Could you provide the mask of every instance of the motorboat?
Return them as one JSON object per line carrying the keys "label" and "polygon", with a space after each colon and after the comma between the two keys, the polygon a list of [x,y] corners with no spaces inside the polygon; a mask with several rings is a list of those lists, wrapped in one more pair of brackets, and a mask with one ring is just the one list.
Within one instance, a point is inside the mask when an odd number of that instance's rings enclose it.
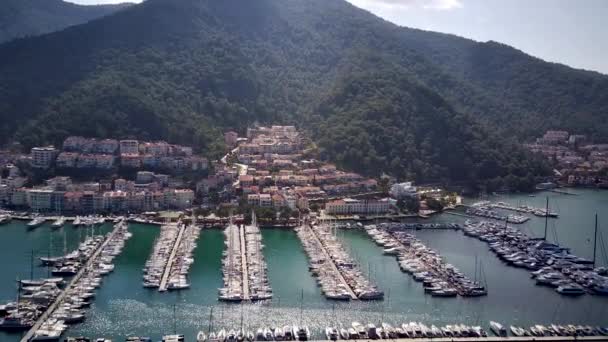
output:
{"label": "motorboat", "polygon": [[496,336],[501,337],[506,337],[507,335],[507,331],[503,325],[499,323],[494,321],[490,321],[490,327],[492,331]]}
{"label": "motorboat", "polygon": [[559,286],[556,290],[559,293],[563,295],[574,296],[578,296],[583,295],[586,293],[584,289],[580,286],[573,283],[572,284]]}

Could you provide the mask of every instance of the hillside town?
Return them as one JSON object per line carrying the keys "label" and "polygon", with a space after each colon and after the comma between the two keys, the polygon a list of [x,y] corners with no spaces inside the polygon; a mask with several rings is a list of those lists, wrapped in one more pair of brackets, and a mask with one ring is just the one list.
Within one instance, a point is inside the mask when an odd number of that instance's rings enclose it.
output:
{"label": "hillside town", "polygon": [[549,130],[541,137],[536,139],[534,143],[527,144],[524,146],[533,152],[541,154],[547,158],[554,164],[555,170],[554,172],[557,180],[560,184],[570,186],[588,186],[608,188],[608,144],[595,144],[588,139],[586,135],[572,134],[566,131]]}
{"label": "hillside town", "polygon": [[[191,147],[169,144],[165,142],[141,142],[134,140],[92,139],[72,136],[65,140],[61,149],[50,146],[32,148],[29,155],[3,153],[2,164],[3,173],[0,182],[0,202],[3,207],[20,210],[27,210],[40,213],[75,214],[93,214],[137,212],[189,208],[193,205],[195,197],[194,190],[188,188],[179,176],[185,173],[196,173],[205,174],[209,164],[206,158],[194,155]],[[47,176],[40,184],[35,184],[35,178],[41,174]],[[121,173],[133,174],[132,180],[123,178]]]}
{"label": "hillside town", "polygon": [[237,212],[244,213],[254,209],[261,211],[260,219],[297,217],[296,212],[315,212],[333,218],[399,217],[430,213],[442,209],[426,203],[433,202],[447,204],[453,199],[441,190],[419,189],[410,182],[398,183],[393,179],[375,179],[338,169],[336,165],[318,160],[312,143],[293,126],[249,127],[243,137],[233,131],[225,132],[224,137],[227,154],[220,160],[209,162],[206,157],[194,154],[192,147],[171,144],[163,141],[151,141],[99,139],[71,136],[65,139],[61,148],[51,146],[33,147],[28,154],[4,152],[0,154],[0,203],[4,208],[44,214],[78,215],[83,214],[118,214],[197,209],[222,216]]}

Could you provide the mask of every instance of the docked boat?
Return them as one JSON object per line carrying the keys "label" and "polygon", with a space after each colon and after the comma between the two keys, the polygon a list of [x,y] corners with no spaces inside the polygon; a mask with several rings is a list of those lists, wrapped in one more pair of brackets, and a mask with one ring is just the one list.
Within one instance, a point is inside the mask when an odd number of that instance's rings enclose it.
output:
{"label": "docked boat", "polygon": [[490,327],[493,333],[497,336],[502,337],[506,337],[507,335],[507,331],[505,327],[501,324],[497,322],[493,321],[490,321]]}
{"label": "docked boat", "polygon": [[197,342],[205,342],[207,340],[207,336],[206,335],[203,331],[199,331],[197,335]]}
{"label": "docked boat", "polygon": [[46,220],[46,218],[44,217],[36,217],[30,221],[27,225],[28,229],[34,229],[42,225]]}
{"label": "docked boat", "polygon": [[65,225],[66,219],[63,217],[61,217],[56,220],[56,221],[52,223],[51,227],[55,229],[57,229],[63,227]]}
{"label": "docked boat", "polygon": [[11,221],[12,217],[9,215],[0,215],[0,225],[5,224]]}
{"label": "docked boat", "polygon": [[571,283],[572,284],[559,286],[556,290],[559,293],[563,295],[573,296],[577,296],[582,295],[586,293],[583,287],[580,286],[575,284]]}

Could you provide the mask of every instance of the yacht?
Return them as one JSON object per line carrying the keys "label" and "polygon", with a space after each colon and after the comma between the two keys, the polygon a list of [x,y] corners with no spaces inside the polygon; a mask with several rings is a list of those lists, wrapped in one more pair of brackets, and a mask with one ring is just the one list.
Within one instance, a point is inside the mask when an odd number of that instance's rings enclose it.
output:
{"label": "yacht", "polygon": [[56,221],[52,223],[51,227],[55,229],[60,228],[65,225],[66,219],[63,217],[61,217],[56,220]]}
{"label": "yacht", "polygon": [[350,336],[349,335],[348,330],[344,328],[340,328],[339,333],[340,331],[340,338],[344,340],[348,340]]}
{"label": "yacht", "polygon": [[162,341],[165,342],[184,342],[184,335],[179,335],[175,334],[177,335],[169,335],[163,336]]}
{"label": "yacht", "polygon": [[28,229],[33,229],[38,227],[42,225],[46,220],[44,217],[36,217],[30,221],[27,225]]}
{"label": "yacht", "polygon": [[293,328],[293,332],[295,340],[300,341],[306,341],[310,339],[310,332],[308,328],[309,327],[302,327],[294,326]]}
{"label": "yacht", "polygon": [[325,330],[325,332],[327,340],[335,341],[338,340],[339,336],[339,332],[338,332],[337,328],[333,327],[327,327]]}
{"label": "yacht", "polygon": [[18,315],[10,315],[0,320],[0,330],[19,331],[30,329],[33,325],[33,322],[30,320]]}
{"label": "yacht", "polygon": [[282,341],[285,339],[285,335],[283,329],[280,327],[276,327],[278,328],[275,328],[273,333],[274,335],[274,340],[277,341]]}
{"label": "yacht", "polygon": [[490,321],[490,327],[493,332],[496,336],[502,337],[506,337],[507,335],[507,331],[503,325],[499,323],[494,321]]}
{"label": "yacht", "polygon": [[10,215],[0,215],[0,225],[10,222],[12,218],[11,217]]}
{"label": "yacht", "polygon": [[564,285],[560,286],[555,290],[559,293],[563,295],[576,296],[582,295],[586,293],[584,289],[581,287],[575,284],[572,284],[568,285]]}

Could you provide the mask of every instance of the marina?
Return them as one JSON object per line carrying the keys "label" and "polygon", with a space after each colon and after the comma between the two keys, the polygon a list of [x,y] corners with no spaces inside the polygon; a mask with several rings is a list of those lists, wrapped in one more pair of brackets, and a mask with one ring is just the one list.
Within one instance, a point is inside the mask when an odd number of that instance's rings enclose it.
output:
{"label": "marina", "polygon": [[[424,283],[424,292],[437,297],[452,297],[458,295],[465,297],[475,297],[487,295],[487,288],[479,281],[470,279],[452,265],[445,262],[443,257],[437,252],[429,248],[413,235],[403,231],[393,230],[387,231],[384,224],[377,225],[370,225],[365,227],[366,232],[377,244],[383,248],[383,253],[389,255],[395,255],[402,271],[411,274],[416,281]],[[479,270],[480,278],[483,274],[483,269],[480,264]],[[477,279],[477,266],[474,274]]]}
{"label": "marina", "polygon": [[357,299],[364,300],[374,300],[383,298],[384,293],[371,283],[359,269],[358,265],[352,259],[335,236],[335,228],[327,224],[319,224],[313,223],[309,224],[305,222],[297,230],[300,238],[310,259],[310,270],[318,279],[320,285],[326,297],[330,299],[339,300]]}
{"label": "marina", "polygon": [[113,268],[111,262],[114,256],[121,251],[125,241],[129,236],[126,224],[120,222],[113,231],[104,237],[97,237],[86,240],[79,249],[81,253],[79,260],[82,264],[75,275],[64,289],[60,289],[66,282],[61,278],[49,278],[19,282],[17,302],[4,305],[4,317],[0,323],[0,329],[14,331],[29,330],[21,341],[58,339],[65,329],[67,324],[78,323],[84,319],[84,314],[77,310],[87,306],[86,302],[95,296],[90,291],[89,286],[98,282],[98,276],[109,273]]}
{"label": "marina", "polygon": [[[608,325],[607,297],[594,295],[574,296],[557,296],[554,288],[536,285],[528,270],[508,265],[489,249],[487,243],[450,229],[404,229],[472,279],[475,272],[475,259],[482,261],[489,294],[478,298],[434,297],[425,293],[422,284],[403,274],[393,255],[388,255],[361,229],[339,229],[333,233],[348,253],[386,294],[383,301],[339,301],[327,300],[313,276],[308,272],[309,262],[296,232],[291,229],[261,227],[263,254],[268,267],[268,279],[272,286],[273,299],[256,304],[229,305],[217,301],[217,289],[223,286],[221,268],[224,234],[222,227],[202,230],[188,277],[191,289],[160,294],[156,291],[147,291],[141,287],[142,269],[151,253],[162,230],[157,225],[131,224],[129,229],[134,235],[114,262],[115,270],[106,276],[86,312],[85,322],[70,325],[60,339],[70,336],[101,337],[121,342],[128,336],[147,336],[156,341],[175,331],[194,341],[199,331],[208,332],[210,308],[214,308],[213,332],[234,330],[255,333],[261,328],[308,326],[312,340],[325,340],[327,327],[349,328],[354,321],[381,327],[383,322],[396,328],[404,323],[416,322],[440,328],[449,325],[480,326],[491,336],[490,320],[502,323],[509,333],[509,340],[518,340],[511,332],[510,325],[530,331],[533,326],[570,325],[595,328]],[[15,261],[3,264],[4,277],[0,277],[1,302],[15,301],[15,275],[22,279],[47,279],[47,268],[35,263],[34,276],[30,277],[31,249],[36,250],[34,261],[46,255],[52,235],[52,255],[63,255],[63,237],[66,232],[67,252],[75,250],[84,237],[86,230],[72,229],[69,220],[63,229],[53,230],[49,223],[31,231],[26,230],[27,221],[14,220],[1,227],[0,257]],[[547,240],[554,243],[553,229],[557,230],[560,245],[571,249],[571,253],[592,261],[594,220],[593,214],[605,205],[604,193],[590,191],[578,196],[554,196],[550,201],[573,210],[560,211],[560,220],[549,220]],[[543,237],[545,218],[533,216],[529,222],[515,227],[531,237]],[[524,199],[538,208],[545,204],[544,196],[531,199],[523,195],[495,197],[494,201],[516,204]],[[405,223],[443,224],[457,223],[464,227],[465,219],[443,214],[423,221],[409,221]],[[15,341],[21,338],[20,334],[0,332],[0,341]],[[598,238],[597,267],[605,266]],[[601,213],[597,231],[606,234]],[[108,232],[108,223],[95,229],[101,232]],[[582,215],[570,216],[573,211]],[[572,337],[558,337],[566,341]]]}
{"label": "marina", "polygon": [[242,236],[240,227],[231,222],[224,230],[225,240],[225,248],[223,253],[222,268],[224,286],[219,289],[219,299],[223,301],[236,302],[236,301],[249,300],[249,289],[246,262],[246,254],[244,250],[244,236]]}
{"label": "marina", "polygon": [[252,224],[240,228],[241,232],[241,242],[245,246],[246,256],[246,270],[249,300],[267,300],[272,298],[272,290],[268,278],[268,270],[262,250],[264,247],[260,228],[257,223],[255,213],[252,213]]}
{"label": "marina", "polygon": [[197,245],[201,229],[199,226],[193,224],[188,226],[184,225],[180,228],[180,234],[176,240],[174,249],[170,257],[165,270],[165,274],[159,288],[160,291],[171,290],[181,290],[190,288],[190,283],[188,279],[188,274],[194,261],[193,256],[193,252]]}
{"label": "marina", "polygon": [[522,224],[530,220],[530,218],[526,216],[513,214],[505,215],[496,211],[494,206],[492,206],[490,202],[486,201],[475,203],[468,207],[465,213],[469,215],[492,219],[504,222],[512,223],[517,224]]}
{"label": "marina", "polygon": [[240,225],[230,224],[224,229],[225,237],[225,246],[223,263],[222,268],[223,272],[224,286],[219,291],[219,299],[223,301],[260,301],[267,300],[272,298],[272,291],[267,274],[267,266],[262,251],[264,246],[262,242],[261,230],[257,223],[255,213],[253,213],[251,225]]}
{"label": "marina", "polygon": [[154,248],[143,270],[143,286],[146,288],[158,288],[160,292],[166,289],[170,268],[169,262],[175,257],[176,250],[176,246],[183,233],[183,225],[172,223],[161,226],[159,236],[155,243]]}
{"label": "marina", "polygon": [[479,222],[466,222],[463,231],[465,235],[475,237],[487,243],[490,248],[498,257],[509,265],[530,270],[532,277],[536,279],[536,284],[554,287],[559,294],[570,296],[584,295],[586,293],[608,296],[608,269],[604,267],[595,267],[597,259],[589,260],[571,254],[569,249],[554,243],[549,243],[545,239],[531,238],[522,232],[509,226],[486,221]]}

